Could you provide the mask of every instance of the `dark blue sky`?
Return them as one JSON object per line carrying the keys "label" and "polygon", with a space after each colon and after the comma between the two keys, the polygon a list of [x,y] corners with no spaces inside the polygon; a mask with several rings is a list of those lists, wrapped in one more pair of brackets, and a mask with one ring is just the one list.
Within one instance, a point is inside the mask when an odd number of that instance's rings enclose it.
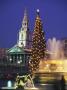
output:
{"label": "dark blue sky", "polygon": [[0,0],[0,47],[9,48],[7,47],[12,47],[17,41],[17,35],[19,31],[19,30],[21,27],[21,25],[24,13],[24,10],[26,7],[29,19],[29,29],[32,30],[34,29],[34,25],[36,14],[36,9],[38,9],[39,7],[40,11],[40,16],[42,20],[43,24],[43,30],[45,31],[46,35],[46,39],[50,38],[55,37],[58,39],[64,38],[67,37],[67,0]]}

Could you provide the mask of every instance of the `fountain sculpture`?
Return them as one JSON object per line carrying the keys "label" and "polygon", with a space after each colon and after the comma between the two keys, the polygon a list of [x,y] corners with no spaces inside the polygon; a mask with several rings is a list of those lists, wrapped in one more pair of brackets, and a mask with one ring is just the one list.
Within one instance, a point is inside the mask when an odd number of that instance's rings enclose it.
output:
{"label": "fountain sculpture", "polygon": [[34,84],[32,79],[30,75],[26,75],[20,76],[18,75],[16,79],[15,87],[18,88],[20,86],[21,86],[25,89],[32,89],[36,90],[38,89],[34,87]]}

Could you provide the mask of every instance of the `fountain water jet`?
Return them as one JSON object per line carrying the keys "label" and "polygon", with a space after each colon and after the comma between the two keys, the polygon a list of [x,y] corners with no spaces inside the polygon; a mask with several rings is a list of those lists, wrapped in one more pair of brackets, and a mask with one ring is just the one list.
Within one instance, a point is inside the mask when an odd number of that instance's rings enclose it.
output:
{"label": "fountain water jet", "polygon": [[63,44],[60,40],[56,40],[56,38],[52,38],[54,39],[48,39],[47,43],[47,47],[50,57],[50,59],[60,59],[64,58],[64,55]]}
{"label": "fountain water jet", "polygon": [[66,67],[67,61],[64,55],[64,50],[63,46],[64,48],[64,43],[62,41],[58,40],[55,39],[57,38],[52,38],[54,39],[48,39],[47,44],[47,52],[49,56],[50,57],[46,59],[48,60],[40,60],[39,68],[39,72],[66,72],[67,71]]}
{"label": "fountain water jet", "polygon": [[[30,90],[30,89],[34,90],[32,89],[36,90],[39,89],[35,87],[33,81],[33,80],[30,75],[24,75],[22,76],[17,76],[15,86],[17,89],[19,85],[23,87],[25,88],[23,89],[29,89]],[[19,83],[18,84],[18,82],[19,82]]]}

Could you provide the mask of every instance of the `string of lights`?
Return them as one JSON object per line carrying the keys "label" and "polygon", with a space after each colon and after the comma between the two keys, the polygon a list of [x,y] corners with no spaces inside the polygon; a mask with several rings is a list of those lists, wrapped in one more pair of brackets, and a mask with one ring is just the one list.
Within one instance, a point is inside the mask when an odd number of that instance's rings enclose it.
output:
{"label": "string of lights", "polygon": [[33,74],[37,71],[39,67],[40,59],[43,59],[45,56],[46,45],[44,37],[44,33],[42,29],[42,24],[39,13],[39,10],[37,10],[37,16],[36,17],[34,30],[32,40],[32,45],[31,56],[29,62],[30,69],[30,73]]}

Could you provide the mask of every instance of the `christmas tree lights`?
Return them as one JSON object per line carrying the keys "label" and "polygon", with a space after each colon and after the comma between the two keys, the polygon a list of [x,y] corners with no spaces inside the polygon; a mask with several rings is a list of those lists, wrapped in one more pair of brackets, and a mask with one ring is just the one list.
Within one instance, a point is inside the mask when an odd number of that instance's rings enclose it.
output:
{"label": "christmas tree lights", "polygon": [[30,69],[30,73],[33,74],[38,70],[40,61],[42,59],[47,55],[45,54],[46,46],[44,37],[44,33],[42,29],[42,24],[39,14],[39,8],[37,11],[37,16],[36,17],[34,30],[32,40],[32,46],[31,55],[29,63]]}

